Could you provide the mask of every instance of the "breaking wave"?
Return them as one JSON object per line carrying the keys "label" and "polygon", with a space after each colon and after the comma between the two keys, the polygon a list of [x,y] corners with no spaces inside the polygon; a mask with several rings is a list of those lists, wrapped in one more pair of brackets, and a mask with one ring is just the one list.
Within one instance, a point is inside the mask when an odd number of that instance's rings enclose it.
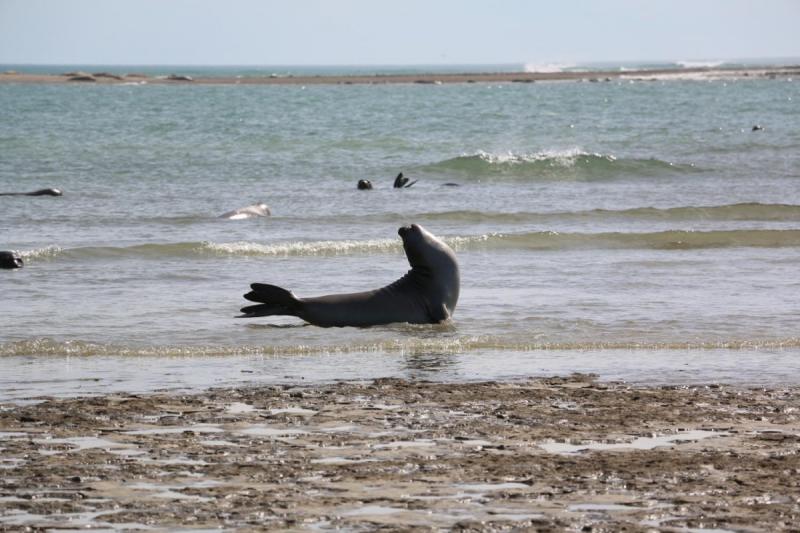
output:
{"label": "breaking wave", "polygon": [[502,177],[529,180],[543,179],[548,180],[601,180],[624,176],[654,177],[668,173],[695,173],[704,171],[691,164],[679,164],[656,159],[618,158],[612,155],[588,152],[576,148],[567,150],[553,151],[549,150],[526,154],[504,153],[494,153],[479,151],[429,165],[422,170],[440,172],[445,171],[471,177]]}
{"label": "breaking wave", "polygon": [[[707,231],[676,230],[636,233],[607,232],[595,233],[566,233],[551,231],[519,233],[495,233],[467,236],[446,236],[441,238],[456,251],[517,250],[542,251],[596,249],[693,249],[755,247],[777,248],[786,247],[800,247],[800,230],[741,230]],[[265,244],[250,242],[215,243],[211,242],[143,245],[130,247],[93,247],[66,249],[51,247],[24,253],[23,257],[29,259],[56,256],[74,259],[107,259],[137,257],[157,258],[164,257],[193,257],[207,255],[232,256],[266,256],[283,257],[328,256],[352,254],[403,253],[402,242],[399,238],[388,239],[300,242]],[[517,214],[498,214],[497,217],[528,216]],[[459,216],[456,211],[446,216]]]}
{"label": "breaking wave", "polygon": [[523,352],[544,351],[611,350],[738,350],[800,348],[800,338],[776,340],[735,340],[708,342],[616,342],[612,341],[580,342],[519,342],[509,341],[503,336],[482,335],[459,338],[425,338],[325,345],[239,346],[152,346],[132,347],[84,341],[61,341],[45,338],[0,344],[0,357],[27,356],[134,356],[157,357],[218,357],[252,355],[271,356],[289,356],[376,353],[463,353],[494,350]]}

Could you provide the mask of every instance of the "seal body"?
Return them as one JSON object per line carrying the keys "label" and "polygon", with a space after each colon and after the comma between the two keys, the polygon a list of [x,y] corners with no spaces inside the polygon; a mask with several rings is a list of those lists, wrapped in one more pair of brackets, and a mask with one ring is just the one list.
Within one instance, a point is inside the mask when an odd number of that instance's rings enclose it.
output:
{"label": "seal body", "polygon": [[219,216],[218,218],[222,218],[234,220],[258,217],[267,217],[272,215],[269,207],[266,203],[261,203],[234,210]]}
{"label": "seal body", "polygon": [[403,322],[418,324],[438,324],[449,320],[454,313],[460,290],[460,275],[458,263],[452,250],[442,241],[420,226],[415,224],[398,229],[411,269],[405,276],[383,288],[359,293],[339,294],[310,298],[298,298],[290,291],[276,286],[256,283],[251,285],[252,291],[244,296],[248,300],[261,303],[241,309],[243,318],[280,315],[295,316],[313,324],[326,327],[367,326]]}
{"label": "seal body", "polygon": [[17,193],[0,193],[0,196],[61,196],[64,194],[58,189],[48,188],[31,192]]}
{"label": "seal body", "polygon": [[24,266],[22,258],[15,252],[11,251],[0,251],[0,269],[14,269],[21,268]]}

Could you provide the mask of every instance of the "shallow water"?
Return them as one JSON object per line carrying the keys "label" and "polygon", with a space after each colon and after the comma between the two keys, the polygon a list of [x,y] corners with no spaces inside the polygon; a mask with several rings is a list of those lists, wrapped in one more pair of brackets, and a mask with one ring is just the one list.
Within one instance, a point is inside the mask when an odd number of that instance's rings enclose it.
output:
{"label": "shallow water", "polygon": [[[95,86],[0,85],[0,192],[62,188],[64,197],[0,197],[0,248],[21,251],[26,268],[0,272],[0,399],[162,388],[194,388],[280,381],[355,379],[390,375],[450,380],[492,379],[580,371],[648,383],[715,381],[797,384],[800,380],[800,149],[800,83],[779,79],[580,84],[576,83],[340,86]],[[394,281],[408,270],[396,228],[415,221],[446,240],[458,255],[463,281],[453,325],[323,329],[289,318],[234,320],[250,282],[266,282],[289,288],[301,297],[373,289]],[[216,215],[260,201],[270,204],[273,217],[235,221],[217,219]],[[390,188],[399,171],[420,182],[407,190]],[[374,191],[357,191],[354,185],[364,177],[377,185]]]}

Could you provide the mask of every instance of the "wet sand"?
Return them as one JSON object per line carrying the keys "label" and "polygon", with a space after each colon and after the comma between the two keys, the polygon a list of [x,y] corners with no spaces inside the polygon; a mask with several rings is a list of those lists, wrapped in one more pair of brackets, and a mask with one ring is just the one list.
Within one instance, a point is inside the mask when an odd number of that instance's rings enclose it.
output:
{"label": "wet sand", "polygon": [[98,84],[140,83],[155,84],[262,84],[285,85],[414,83],[423,84],[467,83],[527,83],[546,81],[582,81],[593,82],[625,80],[651,81],[664,79],[707,78],[757,78],[788,77],[800,75],[800,66],[781,66],[777,67],[748,67],[665,69],[630,71],[618,71],[549,72],[537,72],[389,75],[264,77],[200,77],[187,80],[177,71],[172,80],[168,77],[154,77],[133,73],[119,75],[104,73],[71,73],[79,76],[58,74],[36,75],[20,73],[0,73],[0,83],[59,83]]}
{"label": "wet sand", "polygon": [[578,375],[520,381],[448,384],[387,379],[298,387],[287,385],[213,390],[194,395],[159,393],[144,395],[123,394],[62,400],[43,398],[20,405],[0,405],[0,530],[50,530],[88,528],[110,530],[265,530],[432,531],[442,528],[470,531],[539,530],[665,531],[707,528],[719,531],[800,531],[800,389],[739,389],[723,385],[664,387],[631,386],[620,382],[597,382],[596,376]]}

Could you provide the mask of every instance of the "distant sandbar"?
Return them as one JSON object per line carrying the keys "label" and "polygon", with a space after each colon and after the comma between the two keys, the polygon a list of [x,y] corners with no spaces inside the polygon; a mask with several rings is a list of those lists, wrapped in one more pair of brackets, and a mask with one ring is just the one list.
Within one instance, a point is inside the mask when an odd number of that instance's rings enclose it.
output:
{"label": "distant sandbar", "polygon": [[440,74],[413,74],[324,76],[205,77],[194,78],[177,73],[167,77],[158,77],[137,73],[122,74],[73,72],[60,74],[28,74],[10,71],[0,74],[0,83],[38,83],[45,84],[62,83],[101,84],[141,83],[154,84],[220,84],[306,85],[323,84],[381,84],[396,83],[414,84],[489,83],[528,83],[548,81],[567,81],[606,82],[622,80],[654,81],[687,79],[748,78],[780,78],[800,76],[800,66],[783,66],[779,67],[735,67],[715,68],[705,67],[678,69],[661,69],[630,71],[532,72]]}

